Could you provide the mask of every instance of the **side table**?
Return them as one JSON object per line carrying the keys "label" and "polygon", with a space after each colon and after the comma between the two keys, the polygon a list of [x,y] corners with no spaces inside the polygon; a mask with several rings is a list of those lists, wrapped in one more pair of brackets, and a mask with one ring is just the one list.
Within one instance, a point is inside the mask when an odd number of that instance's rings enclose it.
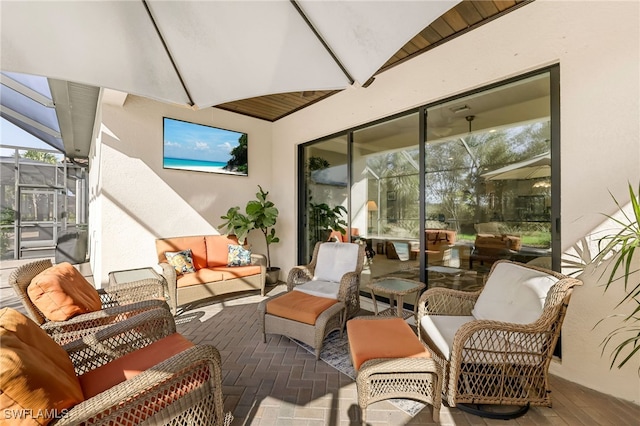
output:
{"label": "side table", "polygon": [[151,267],[143,267],[145,268],[140,268],[125,270],[113,271],[108,274],[109,281],[109,285],[121,284],[146,279],[156,279],[164,283],[164,278],[159,274]]}
{"label": "side table", "polygon": [[[420,291],[426,287],[424,283],[413,280],[401,278],[387,277],[375,280],[368,286],[372,297],[375,315],[388,316],[396,316],[406,319],[411,317],[412,313],[406,314],[403,308],[403,296],[416,292],[416,301],[414,305],[413,317],[417,319],[417,301]],[[390,307],[378,313],[376,297],[376,292],[382,293],[388,295]],[[396,306],[394,308],[394,298]]]}
{"label": "side table", "polygon": [[[108,274],[108,278],[109,286],[128,283],[136,281],[153,279],[160,282],[164,290],[164,296],[169,306],[172,306],[171,300],[177,296],[169,294],[167,283],[163,276],[158,273],[151,267],[144,267],[142,268],[138,268],[125,270],[113,271]],[[176,314],[176,309],[172,307],[171,310],[174,315]]]}

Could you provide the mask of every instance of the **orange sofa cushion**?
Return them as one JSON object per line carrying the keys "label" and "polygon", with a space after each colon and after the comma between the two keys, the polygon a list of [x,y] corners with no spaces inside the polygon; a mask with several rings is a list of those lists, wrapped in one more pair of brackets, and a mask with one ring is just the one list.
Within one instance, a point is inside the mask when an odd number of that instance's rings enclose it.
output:
{"label": "orange sofa cushion", "polygon": [[258,265],[247,265],[249,266],[231,267],[225,266],[212,268],[213,270],[218,272],[222,272],[223,276],[223,280],[227,280],[245,277],[249,276],[258,275],[261,273],[261,267]]}
{"label": "orange sofa cushion", "polygon": [[[211,267],[226,266],[228,263],[228,245],[238,245],[237,237],[230,235],[231,236],[219,235],[210,235],[204,237],[206,242],[207,260],[207,267]],[[245,247],[247,247],[247,243],[245,239]]]}
{"label": "orange sofa cushion", "polygon": [[314,325],[318,316],[327,309],[339,301],[335,299],[326,298],[310,295],[301,291],[291,291],[283,295],[267,302],[266,311],[269,314],[299,322]]}
{"label": "orange sofa cushion", "polygon": [[48,319],[52,321],[64,321],[76,315],[100,310],[102,306],[99,294],[96,290],[77,269],[67,262],[63,262],[46,269],[34,277],[27,288],[27,293],[32,302],[42,313]]}
{"label": "orange sofa cushion", "polygon": [[[345,235],[338,231],[331,231],[331,232],[327,241],[333,241],[350,242],[351,238],[345,233]],[[351,237],[355,237],[359,236],[359,229],[357,228],[351,228]]]}
{"label": "orange sofa cushion", "polygon": [[176,285],[179,288],[202,284],[214,282],[223,280],[223,272],[214,270],[209,268],[203,268],[205,269],[200,269],[193,273],[186,274],[178,276]]}
{"label": "orange sofa cushion", "polygon": [[198,270],[194,273],[181,275],[177,277],[177,286],[178,288],[220,281],[228,280],[261,274],[261,269],[259,265],[248,265],[250,266],[234,267],[221,266],[219,267],[211,267]]}
{"label": "orange sofa cushion", "polygon": [[159,263],[168,262],[165,255],[165,252],[177,252],[190,249],[192,253],[193,264],[196,270],[207,267],[207,251],[204,236],[187,236],[185,237],[179,237],[159,239],[156,240],[156,247]]}
{"label": "orange sofa cushion", "polygon": [[403,358],[430,357],[428,350],[424,347],[410,327],[402,318],[389,318],[387,319],[352,319],[347,322],[347,330],[351,356],[353,365],[356,371],[360,369],[361,365],[368,360],[386,358]]}
{"label": "orange sofa cushion", "polygon": [[[14,309],[5,308],[0,311],[0,411],[2,417],[9,423],[14,424],[45,425],[53,419],[44,415],[38,417],[38,413],[53,412],[59,413],[83,401],[84,397],[72,363],[65,350],[49,337],[37,324]],[[27,416],[20,421],[10,415],[13,413],[25,413],[29,409],[33,416]]]}
{"label": "orange sofa cushion", "polygon": [[93,370],[84,374],[79,377],[80,384],[85,397],[90,398],[149,369],[163,361],[188,349],[195,345],[179,333],[174,333],[151,344],[145,347],[129,353]]}

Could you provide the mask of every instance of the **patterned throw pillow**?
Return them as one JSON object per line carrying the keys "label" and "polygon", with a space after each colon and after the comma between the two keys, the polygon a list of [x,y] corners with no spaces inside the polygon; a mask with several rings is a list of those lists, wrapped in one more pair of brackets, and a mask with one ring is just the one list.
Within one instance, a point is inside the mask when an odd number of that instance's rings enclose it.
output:
{"label": "patterned throw pillow", "polygon": [[251,264],[251,251],[246,249],[240,245],[236,245],[228,244],[228,261],[227,266],[231,267],[236,266],[245,266]]}
{"label": "patterned throw pillow", "polygon": [[197,272],[193,264],[193,259],[191,249],[187,249],[182,251],[176,252],[165,252],[165,255],[168,261],[175,268],[177,275]]}

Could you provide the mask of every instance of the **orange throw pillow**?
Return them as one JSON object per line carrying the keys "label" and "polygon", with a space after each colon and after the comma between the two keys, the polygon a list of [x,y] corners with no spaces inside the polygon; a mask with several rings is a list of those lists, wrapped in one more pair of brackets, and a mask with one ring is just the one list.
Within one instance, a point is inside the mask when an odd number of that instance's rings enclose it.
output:
{"label": "orange throw pillow", "polygon": [[68,262],[64,262],[48,268],[33,278],[27,289],[28,296],[32,302],[43,314],[49,321],[64,321],[76,315],[101,310],[102,304],[98,292],[84,277],[81,273]]}
{"label": "orange throw pillow", "polygon": [[56,343],[35,323],[14,309],[6,308],[0,310],[0,413],[5,420],[12,424],[45,425],[51,421],[53,417],[63,415],[65,410],[83,401],[84,397],[72,363],[64,349]]}

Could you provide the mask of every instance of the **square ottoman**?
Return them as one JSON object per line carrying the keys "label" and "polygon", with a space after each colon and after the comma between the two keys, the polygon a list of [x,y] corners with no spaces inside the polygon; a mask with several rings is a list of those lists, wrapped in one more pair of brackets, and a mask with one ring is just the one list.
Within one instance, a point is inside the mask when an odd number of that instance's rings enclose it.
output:
{"label": "square ottoman", "polygon": [[366,423],[366,407],[371,403],[387,399],[400,398],[417,400],[433,406],[433,421],[438,422],[441,403],[442,375],[440,368],[432,358],[428,350],[422,344],[409,325],[401,318],[366,316],[353,318],[347,322],[347,330],[351,360],[357,373],[356,380],[358,403],[362,413],[362,423]]}

